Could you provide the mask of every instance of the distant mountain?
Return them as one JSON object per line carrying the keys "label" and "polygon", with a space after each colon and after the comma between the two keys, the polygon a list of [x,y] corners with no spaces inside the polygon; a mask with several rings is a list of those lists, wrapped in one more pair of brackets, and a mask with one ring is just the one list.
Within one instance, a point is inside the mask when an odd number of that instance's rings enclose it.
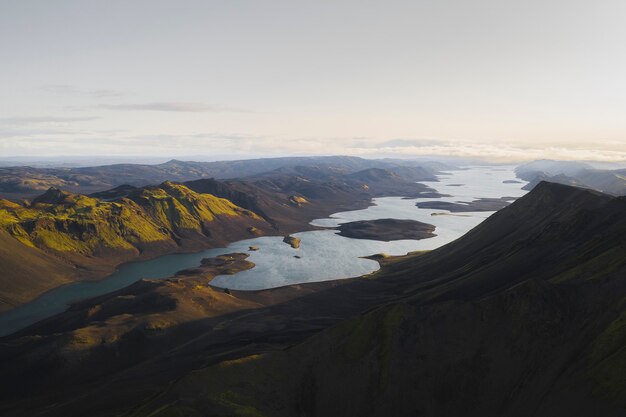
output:
{"label": "distant mountain", "polygon": [[417,165],[413,162],[393,162],[382,160],[373,160],[343,156],[330,156],[326,157],[294,157],[257,159],[234,161],[200,162],[172,160],[162,164],[153,165],[137,164],[120,164],[91,167],[63,168],[0,167],[0,196],[16,198],[35,195],[52,187],[83,194],[104,191],[121,185],[142,186],[169,181],[181,182],[205,178],[228,179],[249,177],[274,171],[283,175],[290,174],[295,175],[300,170],[306,177],[314,177],[315,173],[322,176],[316,179],[329,178],[332,174],[343,175],[372,168],[397,169],[405,174],[409,180],[414,181],[427,179],[431,180],[441,164],[429,164]]}
{"label": "distant mountain", "polygon": [[394,172],[390,170],[378,168],[372,168],[356,172],[347,176],[348,179],[354,180],[362,182],[367,182],[390,181],[402,179],[399,175]]}
{"label": "distant mountain", "polygon": [[[425,185],[406,179],[390,170],[373,168],[347,174],[345,169],[296,166],[281,168],[241,180],[226,180],[202,179],[183,183],[196,192],[210,193],[230,200],[240,206],[253,211],[261,216],[282,232],[290,233],[309,229],[307,225],[313,219],[322,217],[336,211],[367,207],[373,197],[392,196],[419,197],[437,197],[441,196],[435,190]],[[295,199],[302,199],[307,203],[298,203]]]}
{"label": "distant mountain", "polygon": [[382,256],[383,270],[367,277],[252,292],[237,292],[199,286],[200,276],[138,283],[119,292],[78,303],[73,309],[3,341],[0,347],[0,364],[3,370],[0,410],[7,415],[103,415],[162,416],[173,415],[362,416],[457,416],[504,417],[572,415],[622,416],[626,405],[626,332],[624,327],[626,288],[626,199],[578,188],[543,182],[527,195],[493,215],[463,237],[430,253],[420,253],[390,260]]}
{"label": "distant mountain", "polygon": [[573,177],[584,171],[594,169],[591,165],[582,162],[570,161],[540,160],[537,160],[518,166],[515,170],[518,177],[530,181],[537,173],[541,173],[547,176],[563,175]]}
{"label": "distant mountain", "polygon": [[[249,179],[253,181],[256,185],[267,190],[278,190],[311,198],[349,193],[355,193],[370,197],[390,196],[421,197],[431,196],[436,197],[442,196],[430,188],[396,172],[397,167],[388,169],[380,168],[369,168],[355,172],[343,170],[314,167],[291,167],[276,170],[261,174]],[[407,168],[407,171],[417,175],[422,171],[418,168]],[[433,174],[429,174],[421,180],[429,180]]]}
{"label": "distant mountain", "polygon": [[411,181],[438,181],[438,180],[435,174],[442,171],[442,167],[434,168],[429,165],[422,166],[401,166],[389,168],[387,169],[399,176]]}
{"label": "distant mountain", "polygon": [[516,176],[530,182],[523,189],[530,190],[540,182],[545,181],[588,188],[614,195],[626,195],[626,169],[616,170],[605,170],[595,169],[590,165],[585,163],[564,161],[541,160],[522,165],[516,168]]}

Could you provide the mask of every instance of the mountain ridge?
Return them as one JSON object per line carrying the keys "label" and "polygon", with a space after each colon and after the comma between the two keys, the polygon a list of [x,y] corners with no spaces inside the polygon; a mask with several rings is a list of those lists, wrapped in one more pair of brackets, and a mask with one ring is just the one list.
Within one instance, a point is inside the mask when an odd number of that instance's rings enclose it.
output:
{"label": "mountain ridge", "polygon": [[587,188],[610,194],[617,196],[626,195],[626,170],[622,169],[614,170],[607,170],[595,169],[590,165],[585,163],[565,161],[539,160],[519,166],[515,169],[516,175],[520,178],[530,182],[523,189],[530,190],[541,181],[546,181]]}
{"label": "mountain ridge", "polygon": [[29,203],[24,204],[0,205],[0,229],[21,244],[29,248],[29,255],[46,261],[34,263],[42,269],[30,274],[41,276],[42,284],[37,286],[8,284],[16,276],[25,276],[24,269],[32,269],[31,265],[17,265],[2,276],[2,288],[13,288],[14,292],[4,292],[5,308],[18,300],[41,293],[42,288],[51,288],[58,280],[50,280],[46,286],[44,276],[60,268],[66,276],[64,283],[76,279],[96,278],[111,272],[116,265],[126,261],[186,250],[196,250],[209,246],[222,246],[233,240],[256,236],[249,231],[253,228],[260,233],[268,233],[273,229],[266,221],[252,212],[237,206],[227,200],[208,194],[198,194],[182,185],[166,182],[161,185],[137,189],[127,196],[110,201],[105,201],[83,195],[66,192],[53,187]]}
{"label": "mountain ridge", "polygon": [[442,167],[455,168],[439,163],[423,163],[417,166],[415,161],[387,160],[373,160],[347,156],[328,156],[324,157],[289,157],[207,162],[184,161],[173,159],[165,163],[153,165],[139,164],[120,164],[72,168],[39,168],[18,166],[14,167],[0,167],[0,196],[16,198],[30,197],[47,189],[51,186],[68,191],[86,194],[104,191],[125,184],[138,187],[162,182],[167,180],[182,182],[205,178],[227,179],[244,178],[272,171],[298,166],[330,172],[334,171],[348,173],[374,167],[381,168],[398,168],[414,178],[432,178]]}
{"label": "mountain ridge", "polygon": [[[87,312],[106,300],[126,300],[143,286],[151,285],[165,296],[185,297],[204,278],[191,276],[167,282],[152,281],[97,300],[87,300],[80,306],[23,333],[20,337],[3,341],[5,349],[0,356],[20,364],[20,351],[33,349],[32,343],[45,350],[85,333],[107,332],[125,323],[136,323],[122,339],[126,343],[81,344],[81,360],[94,366],[106,356],[110,367],[122,366],[119,371],[103,370],[95,384],[80,385],[81,364],[59,365],[69,391],[81,394],[48,411],[45,415],[64,415],[92,410],[96,416],[122,412],[132,416],[201,415],[239,415],[243,412],[261,415],[414,415],[519,416],[586,415],[619,416],[626,404],[626,386],[623,382],[626,334],[623,330],[626,260],[626,200],[576,188],[542,182],[534,191],[497,213],[458,240],[429,253],[382,260],[381,271],[366,277],[253,292],[231,291],[227,301],[242,305],[226,314],[199,318],[153,334],[142,325],[177,319],[176,309],[129,317],[110,309],[106,321],[92,321]],[[5,392],[30,396],[30,408],[44,403],[26,383],[21,394],[17,385]],[[77,352],[71,343],[66,350],[55,350],[60,357],[73,358]],[[15,410],[13,400],[0,401],[0,410]],[[50,365],[47,361],[28,363],[36,369]],[[57,374],[41,386],[49,392]],[[103,355],[107,352],[117,352],[118,358]],[[134,358],[132,364],[122,361],[127,357]],[[73,323],[60,334],[56,330]],[[151,341],[139,345],[131,340]],[[34,334],[50,335],[33,339]]]}

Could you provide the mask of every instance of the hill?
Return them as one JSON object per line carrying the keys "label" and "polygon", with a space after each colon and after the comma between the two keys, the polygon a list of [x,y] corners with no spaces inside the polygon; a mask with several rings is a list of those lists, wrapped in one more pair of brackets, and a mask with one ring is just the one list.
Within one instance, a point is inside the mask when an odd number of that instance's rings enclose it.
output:
{"label": "hill", "polygon": [[[0,409],[13,415],[123,414],[137,416],[196,415],[364,415],[485,416],[622,415],[626,406],[624,304],[626,293],[626,200],[582,189],[543,182],[530,193],[494,215],[459,240],[429,253],[382,260],[383,268],[374,275],[357,279],[296,286],[256,292],[232,292],[225,298],[222,290],[197,285],[208,278],[192,275],[171,280],[142,282],[119,292],[83,302],[71,310],[4,340],[0,350],[5,379]],[[211,314],[181,314],[183,302],[165,302],[173,299],[211,306]],[[54,396],[58,404],[47,407]]]}
{"label": "hill", "polygon": [[[157,186],[141,186],[123,185],[89,195],[78,194],[52,187],[29,202],[16,203],[5,200],[0,205],[0,229],[31,249],[28,254],[42,258],[35,265],[42,265],[43,271],[22,267],[9,269],[3,278],[9,290],[0,292],[0,310],[8,309],[53,287],[79,279],[99,278],[110,273],[115,266],[128,261],[181,251],[190,251],[226,245],[230,242],[263,234],[287,234],[316,228],[309,224],[310,220],[327,216],[334,212],[364,208],[370,205],[372,197],[391,195],[435,197],[439,195],[427,186],[407,180],[387,170],[375,169],[346,174],[346,169],[328,169],[317,166],[297,167],[279,169],[244,180],[218,181],[214,179],[203,179],[179,183],[166,181]],[[44,270],[49,270],[52,278],[47,280]],[[34,278],[24,278],[27,269]]]}
{"label": "hill", "polygon": [[346,174],[346,170],[315,167],[295,166],[278,169],[240,180],[228,180],[202,179],[183,183],[196,192],[209,193],[228,199],[240,206],[253,211],[272,224],[275,229],[288,234],[314,228],[308,224],[313,219],[324,217],[335,212],[364,208],[370,205],[372,198],[387,196],[422,197],[440,197],[439,193],[424,184],[414,182],[396,174],[391,170],[373,168]]}
{"label": "hill", "polygon": [[[224,199],[208,194],[199,194],[180,184],[165,182],[158,186],[133,189],[127,196],[108,201],[51,188],[30,203],[18,204],[5,201],[0,203],[0,228],[4,244],[0,252],[7,261],[2,263],[3,271],[1,281],[3,309],[13,306],[57,285],[78,279],[96,278],[109,273],[122,262],[185,250],[189,251],[214,246],[223,246],[232,241],[253,236],[249,230],[252,226],[260,233],[271,231],[271,226],[259,216]],[[16,252],[29,261],[17,263],[11,260]]]}
{"label": "hill", "polygon": [[[390,264],[374,277],[393,285],[398,298],[375,309],[341,323],[293,347],[220,363],[189,374],[170,389],[170,410],[187,407],[201,412],[234,415],[247,408],[263,415],[440,415],[486,416],[621,415],[626,405],[626,385],[623,381],[626,335],[623,331],[626,254],[624,242],[626,201],[567,187],[542,183],[529,195],[493,216],[462,239],[429,254]],[[181,398],[194,398],[183,404]]]}

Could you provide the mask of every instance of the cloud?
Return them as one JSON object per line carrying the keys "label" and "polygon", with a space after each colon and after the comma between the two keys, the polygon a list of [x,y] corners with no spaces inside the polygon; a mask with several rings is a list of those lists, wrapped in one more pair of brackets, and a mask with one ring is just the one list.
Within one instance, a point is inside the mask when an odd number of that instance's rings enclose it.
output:
{"label": "cloud", "polygon": [[121,137],[118,140],[140,143],[150,142],[159,146],[192,146],[197,145],[204,146],[207,140],[213,143],[231,144],[237,142],[238,144],[247,143],[255,143],[267,139],[267,137],[258,135],[252,135],[233,133],[216,133],[171,134],[162,134],[140,135]]}
{"label": "cloud", "polygon": [[79,94],[79,91],[77,90],[73,87],[69,85],[66,85],[58,84],[56,85],[45,85],[41,87],[41,91],[42,90],[46,92],[57,94]]}
{"label": "cloud", "polygon": [[378,144],[378,147],[386,148],[405,147],[418,147],[437,146],[442,144],[442,140],[424,139],[392,139]]}
{"label": "cloud", "polygon": [[249,112],[248,110],[214,105],[209,105],[196,102],[154,102],[150,103],[126,104],[105,104],[96,106],[94,107],[109,110],[130,111],[151,111],[174,112]]}
{"label": "cloud", "polygon": [[31,138],[34,139],[40,137],[58,136],[81,135],[85,134],[85,132],[72,130],[54,129],[6,129],[0,128],[0,138],[5,139],[11,139],[13,140],[18,139],[22,140]]}
{"label": "cloud", "polygon": [[616,161],[626,161],[626,151],[607,150],[590,147],[586,148],[573,148],[554,146],[539,147],[525,146],[518,146],[502,142],[497,144],[463,141],[443,141],[433,145],[414,144],[406,143],[407,146],[393,146],[396,142],[389,146],[383,146],[391,141],[380,142],[375,146],[355,147],[354,151],[357,155],[374,157],[387,156],[398,156],[407,157],[418,156],[422,157],[435,156],[450,156],[464,158],[472,158],[494,162],[518,162],[530,160],[547,158],[563,160]]}
{"label": "cloud", "polygon": [[89,121],[96,120],[100,117],[69,117],[47,116],[35,116],[33,117],[20,117],[0,118],[0,123],[4,124],[17,125],[45,124],[60,123],[71,123]]}
{"label": "cloud", "polygon": [[[418,157],[423,158],[442,156],[507,163],[511,163],[546,158],[565,160],[626,161],[626,152],[621,148],[617,150],[599,149],[593,146],[576,148],[561,146],[518,146],[514,143],[503,141],[498,143],[450,139],[408,139],[325,137],[303,137],[256,135],[250,133],[197,131],[179,134],[175,133],[136,134],[132,131],[67,131],[47,129],[15,130],[3,130],[0,126],[0,155],[22,155],[26,154],[41,155],[115,155],[151,157],[161,156],[166,157],[183,156],[187,159],[216,157],[223,154],[261,157],[283,155],[352,155],[373,158],[391,157],[410,158]],[[363,147],[355,146],[355,142],[363,142]],[[433,141],[431,146],[425,141]]]}
{"label": "cloud", "polygon": [[420,147],[439,146],[443,145],[447,142],[441,140],[431,139],[393,139],[381,142],[377,142],[371,139],[363,138],[354,138],[356,139],[351,147],[360,148],[375,148],[373,149],[392,148]]}
{"label": "cloud", "polygon": [[62,95],[89,96],[87,97],[103,98],[120,97],[125,95],[124,93],[119,91],[108,89],[103,89],[87,90],[79,89],[73,86],[65,84],[53,84],[51,85],[45,85],[40,88],[44,91],[50,93]]}

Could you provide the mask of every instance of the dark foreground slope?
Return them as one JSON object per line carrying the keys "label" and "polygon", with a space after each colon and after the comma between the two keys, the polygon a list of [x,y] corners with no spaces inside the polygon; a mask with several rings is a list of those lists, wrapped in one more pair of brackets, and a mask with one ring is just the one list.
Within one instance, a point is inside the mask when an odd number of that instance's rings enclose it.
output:
{"label": "dark foreground slope", "polygon": [[[3,341],[0,351],[3,372],[1,412],[12,415],[63,415],[204,416],[208,415],[319,416],[486,416],[623,415],[626,402],[626,306],[626,200],[561,185],[542,183],[526,196],[497,213],[461,239],[428,254],[409,256],[387,263],[376,275],[357,279],[227,295],[209,287],[193,291],[203,278],[197,275],[164,282],[144,281],[115,294],[85,301],[68,312]],[[201,312],[192,313],[182,300],[188,300]]]}
{"label": "dark foreground slope", "polygon": [[[242,415],[243,410],[257,410],[260,415],[355,415],[495,416],[624,415],[626,400],[626,310],[624,303],[626,292],[626,201],[572,188],[544,183],[529,195],[500,212],[460,240],[430,254],[390,264],[374,277],[393,287],[397,297],[393,301],[340,324],[288,349],[216,364],[188,375],[169,390],[170,409],[194,410],[211,415]],[[156,400],[137,415],[145,415],[163,405]]]}

